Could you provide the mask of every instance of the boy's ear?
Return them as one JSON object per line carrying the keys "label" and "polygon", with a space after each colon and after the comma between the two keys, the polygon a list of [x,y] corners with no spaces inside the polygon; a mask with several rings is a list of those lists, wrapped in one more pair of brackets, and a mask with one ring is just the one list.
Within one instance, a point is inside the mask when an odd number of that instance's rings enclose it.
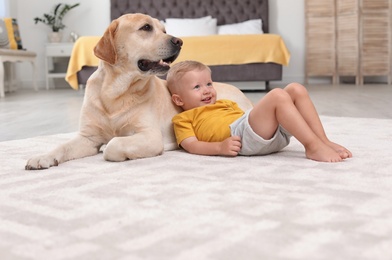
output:
{"label": "boy's ear", "polygon": [[172,97],[172,101],[178,106],[182,106],[184,104],[182,100],[179,95],[175,94],[173,94]]}

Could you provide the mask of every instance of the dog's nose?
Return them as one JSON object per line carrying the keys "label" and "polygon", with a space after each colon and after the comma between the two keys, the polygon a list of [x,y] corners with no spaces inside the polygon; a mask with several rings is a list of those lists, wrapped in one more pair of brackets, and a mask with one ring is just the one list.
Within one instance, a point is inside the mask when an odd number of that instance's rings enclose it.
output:
{"label": "dog's nose", "polygon": [[173,37],[171,40],[171,41],[175,46],[180,47],[183,45],[183,41],[179,38]]}

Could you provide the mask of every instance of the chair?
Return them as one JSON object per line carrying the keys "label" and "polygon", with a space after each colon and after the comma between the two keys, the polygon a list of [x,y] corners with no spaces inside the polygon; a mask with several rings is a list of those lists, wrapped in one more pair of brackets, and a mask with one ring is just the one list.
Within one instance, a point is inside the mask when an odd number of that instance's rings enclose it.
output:
{"label": "chair", "polygon": [[18,24],[17,20],[14,18],[4,18],[0,20],[0,98],[3,98],[5,95],[5,83],[6,79],[4,63],[7,62],[11,63],[10,66],[10,72],[9,83],[11,87],[10,90],[15,84],[15,79],[13,67],[13,62],[22,62],[26,61],[31,63],[33,68],[33,85],[35,90],[38,90],[36,83],[36,72],[35,61],[37,56],[35,52],[29,51],[24,50],[22,44],[22,40],[20,36]]}
{"label": "chair", "polygon": [[[36,89],[37,92],[38,88],[36,84],[36,68],[35,63],[37,54],[35,52],[22,50],[4,49],[0,49],[0,98],[6,97],[5,96],[5,76],[4,63],[7,62],[29,62],[32,64],[33,72],[33,84],[35,91]],[[10,79],[12,84],[14,79],[12,76]]]}

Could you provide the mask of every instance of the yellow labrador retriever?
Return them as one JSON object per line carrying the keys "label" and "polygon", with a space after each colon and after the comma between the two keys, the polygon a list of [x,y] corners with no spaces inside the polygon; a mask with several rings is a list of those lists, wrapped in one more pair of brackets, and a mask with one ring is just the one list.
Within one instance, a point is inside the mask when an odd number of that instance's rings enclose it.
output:
{"label": "yellow labrador retriever", "polygon": [[[156,75],[163,75],[168,71],[170,63],[174,61],[181,51],[182,40],[166,34],[163,26],[158,20],[143,14],[128,14],[122,16],[111,23],[94,49],[94,53],[101,60],[97,70],[89,79],[87,83],[80,119],[80,128],[77,136],[46,154],[30,158],[25,166],[25,170],[45,169],[70,160],[97,154],[102,146],[106,144],[103,154],[104,159],[110,161],[121,161],[160,155],[163,151],[177,148],[171,121],[172,117],[180,111],[172,102],[164,80],[160,79]],[[249,109],[253,104],[235,87],[217,82],[215,86],[218,92],[218,98],[227,98],[237,101],[243,109]]]}

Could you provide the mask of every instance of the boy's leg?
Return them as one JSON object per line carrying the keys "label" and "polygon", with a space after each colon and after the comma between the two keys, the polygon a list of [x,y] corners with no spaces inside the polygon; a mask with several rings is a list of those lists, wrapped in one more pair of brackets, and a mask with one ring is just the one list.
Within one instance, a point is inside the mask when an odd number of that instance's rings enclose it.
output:
{"label": "boy's leg", "polygon": [[291,83],[284,89],[290,96],[294,104],[297,108],[299,112],[310,127],[317,136],[325,143],[338,152],[343,159],[350,157],[352,157],[352,153],[344,147],[340,145],[330,141],[327,137],[316,109],[313,103],[310,98],[308,93],[305,87],[300,84],[296,83]]}
{"label": "boy's leg", "polygon": [[279,124],[283,126],[288,131],[304,145],[306,152],[306,156],[311,159],[319,161],[333,162],[337,162],[342,160],[338,153],[336,152],[322,141],[313,131],[295,106],[289,94],[282,89],[275,89],[270,92],[256,104],[250,113],[249,118],[249,123],[254,131],[263,138],[267,140],[272,138],[277,129]]}

